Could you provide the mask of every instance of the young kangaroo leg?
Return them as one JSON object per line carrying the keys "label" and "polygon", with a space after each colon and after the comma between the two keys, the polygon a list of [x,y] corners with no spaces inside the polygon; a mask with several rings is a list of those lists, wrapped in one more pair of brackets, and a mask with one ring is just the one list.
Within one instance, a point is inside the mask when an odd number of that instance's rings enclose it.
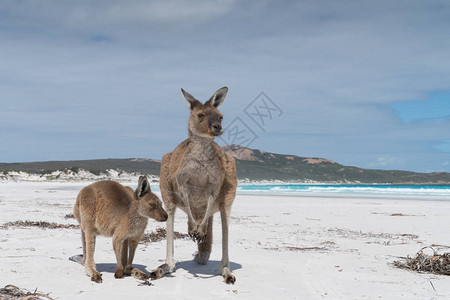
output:
{"label": "young kangaroo leg", "polygon": [[81,231],[82,247],[83,248],[82,263],[82,265],[85,265],[86,255],[86,241],[85,234],[82,228]]}
{"label": "young kangaroo leg", "polygon": [[175,271],[175,265],[176,263],[174,259],[174,219],[176,207],[169,208],[165,207],[168,214],[168,218],[166,224],[166,264],[161,265],[150,274],[150,277],[152,280],[161,278],[165,274],[170,273]]}
{"label": "young kangaroo leg", "polygon": [[124,240],[121,239],[117,237],[113,237],[113,246],[116,257],[117,262],[117,266],[116,271],[114,275],[115,278],[121,278],[124,274],[124,267],[122,263],[122,252],[123,248]]}
{"label": "young kangaroo leg", "polygon": [[127,249],[125,250],[130,252],[129,253],[128,260],[124,262],[125,269],[124,273],[127,275],[130,275],[132,270],[132,264],[135,254],[135,252],[139,242],[139,240],[135,239],[129,239],[127,245]]}
{"label": "young kangaroo leg", "polygon": [[95,234],[91,233],[88,230],[84,232],[86,247],[86,255],[85,262],[84,264],[86,273],[90,276],[91,280],[101,284],[102,280],[102,276],[96,269],[94,259],[95,244],[96,238]]}
{"label": "young kangaroo leg", "polygon": [[128,246],[129,250],[129,255],[128,260],[126,264],[125,270],[125,274],[130,275],[131,275],[136,278],[141,280],[145,280],[149,278],[149,276],[142,271],[136,268],[132,268],[132,264],[134,257],[136,249],[138,245],[140,239],[130,239],[129,242]]}
{"label": "young kangaroo leg", "polygon": [[[127,266],[128,260],[128,253],[129,243],[129,239],[125,239],[123,242],[122,246],[121,255],[121,260],[122,266],[123,266]],[[125,267],[124,274],[129,275],[131,274],[126,272],[126,267]]]}
{"label": "young kangaroo leg", "polygon": [[227,207],[222,207],[220,210],[221,215],[222,231],[222,258],[221,265],[222,275],[226,284],[234,284],[236,280],[235,276],[231,273],[230,268],[228,253],[228,236],[229,218],[231,210],[231,206]]}
{"label": "young kangaroo leg", "polygon": [[206,264],[208,261],[211,253],[212,243],[212,238],[213,216],[210,216],[208,220],[206,235],[205,239],[201,242],[198,243],[198,252],[194,259],[200,264]]}

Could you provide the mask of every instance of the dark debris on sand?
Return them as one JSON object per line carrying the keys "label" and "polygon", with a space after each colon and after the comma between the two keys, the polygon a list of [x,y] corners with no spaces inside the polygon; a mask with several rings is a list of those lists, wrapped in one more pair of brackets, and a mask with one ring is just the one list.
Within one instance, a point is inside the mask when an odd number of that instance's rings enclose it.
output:
{"label": "dark debris on sand", "polygon": [[[419,250],[414,257],[407,256],[403,261],[394,261],[394,266],[404,269],[408,269],[414,271],[424,273],[429,273],[441,275],[450,275],[450,253],[438,254],[432,247],[428,246]],[[423,252],[423,250],[428,248],[433,251],[433,255],[428,255]]]}
{"label": "dark debris on sand", "polygon": [[49,294],[45,294],[36,290],[32,292],[29,291],[10,284],[11,285],[7,285],[3,288],[0,288],[0,300],[21,299],[32,300],[36,300],[47,299],[52,300],[54,299],[49,296]]}
{"label": "dark debris on sand", "polygon": [[[140,242],[140,243],[147,244],[153,242],[157,242],[165,239],[167,234],[166,229],[162,227],[157,227],[156,230],[149,233],[145,233]],[[188,234],[180,233],[175,231],[174,233],[175,239],[189,239],[189,235]]]}
{"label": "dark debris on sand", "polygon": [[74,214],[70,213],[72,214],[67,214],[65,215],[65,219],[75,219],[75,218]]}
{"label": "dark debris on sand", "polygon": [[78,229],[80,225],[66,224],[60,224],[52,222],[40,221],[31,221],[27,220],[25,221],[18,221],[10,222],[6,223],[1,226],[0,225],[0,229],[7,229],[10,227],[38,227],[44,229],[58,229],[62,228],[69,229]]}

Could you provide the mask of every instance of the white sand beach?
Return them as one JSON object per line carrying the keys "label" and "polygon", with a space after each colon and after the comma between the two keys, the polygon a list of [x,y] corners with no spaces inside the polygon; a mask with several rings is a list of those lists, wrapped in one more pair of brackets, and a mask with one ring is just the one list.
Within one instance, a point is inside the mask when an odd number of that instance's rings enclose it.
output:
{"label": "white sand beach", "polygon": [[[98,237],[95,255],[97,268],[103,275],[103,283],[99,284],[90,281],[81,265],[68,260],[70,256],[82,253],[79,229],[45,229],[34,227],[18,227],[0,228],[0,288],[10,284],[33,291],[37,289],[57,299],[110,299],[156,297],[167,299],[380,299],[450,299],[450,276],[446,276],[412,272],[392,267],[392,262],[408,255],[412,256],[423,247],[431,245],[441,252],[450,252],[449,218],[450,214],[450,197],[403,196],[319,195],[312,194],[303,196],[238,195],[233,206],[230,228],[230,254],[231,268],[237,280],[236,285],[225,285],[219,271],[221,255],[221,231],[219,214],[215,215],[213,251],[208,265],[199,265],[192,260],[197,245],[191,240],[175,240],[175,257],[179,261],[176,272],[159,280],[153,281],[151,286],[139,285],[142,281],[129,277],[114,280],[115,258],[110,238]],[[55,222],[59,224],[77,224],[75,219],[65,218],[72,210],[78,190],[89,183],[0,183],[0,226],[8,222],[24,220]],[[138,246],[134,262],[136,267],[148,272],[160,265],[165,260],[165,241]],[[175,231],[187,233],[187,216],[179,210],[176,216]],[[149,232],[165,224],[150,220],[147,228]]]}

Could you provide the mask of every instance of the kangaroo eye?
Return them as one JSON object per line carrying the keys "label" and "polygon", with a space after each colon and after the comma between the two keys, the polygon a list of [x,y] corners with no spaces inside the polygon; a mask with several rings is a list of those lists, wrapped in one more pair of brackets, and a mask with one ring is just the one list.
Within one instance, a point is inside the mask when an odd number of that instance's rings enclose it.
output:
{"label": "kangaroo eye", "polygon": [[198,115],[199,118],[203,118],[205,115],[206,114],[200,113]]}
{"label": "kangaroo eye", "polygon": [[150,207],[152,208],[156,208],[157,205],[154,203],[150,203]]}

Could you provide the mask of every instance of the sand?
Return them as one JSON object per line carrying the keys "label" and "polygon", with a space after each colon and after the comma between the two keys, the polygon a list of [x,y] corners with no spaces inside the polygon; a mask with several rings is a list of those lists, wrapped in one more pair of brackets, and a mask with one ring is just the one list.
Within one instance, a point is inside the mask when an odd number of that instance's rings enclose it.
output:
{"label": "sand", "polygon": [[[440,197],[331,195],[311,195],[307,196],[290,196],[238,195],[233,208],[230,225],[230,254],[231,268],[237,279],[236,285],[226,285],[220,276],[221,242],[220,215],[215,215],[213,251],[208,265],[199,265],[192,260],[197,245],[191,240],[175,240],[175,257],[179,261],[176,272],[159,280],[153,281],[151,286],[138,284],[143,282],[131,277],[114,279],[115,259],[110,238],[98,237],[95,255],[98,270],[103,274],[103,283],[99,284],[90,281],[81,265],[68,260],[70,256],[82,253],[79,229],[45,229],[34,227],[12,227],[0,229],[0,287],[11,284],[34,291],[36,289],[58,299],[119,299],[123,297],[164,297],[168,299],[364,299],[450,299],[450,276],[417,273],[392,267],[392,262],[407,255],[412,256],[422,247],[431,245],[440,252],[450,252],[449,218],[450,214],[450,199]],[[89,183],[0,183],[0,224],[22,220],[54,222],[60,224],[77,224],[75,219],[65,219],[66,214],[71,214],[77,191]],[[165,240],[145,245],[139,245],[134,262],[136,267],[149,272],[165,260]],[[175,231],[187,232],[187,216],[179,210],[176,216]],[[149,221],[148,232],[166,224]]]}

